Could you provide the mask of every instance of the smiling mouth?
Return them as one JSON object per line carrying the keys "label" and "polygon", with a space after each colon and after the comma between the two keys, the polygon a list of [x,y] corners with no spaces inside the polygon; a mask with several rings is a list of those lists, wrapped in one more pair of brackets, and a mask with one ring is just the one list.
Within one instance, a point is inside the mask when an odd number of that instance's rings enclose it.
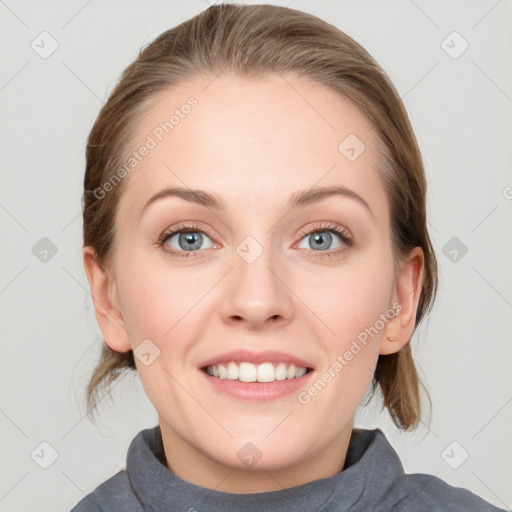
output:
{"label": "smiling mouth", "polygon": [[286,363],[282,362],[278,363],[267,362],[259,364],[255,364],[247,362],[239,362],[229,361],[231,362],[221,363],[206,366],[201,368],[202,371],[215,378],[251,383],[256,382],[260,383],[298,379],[313,371],[310,367],[299,367],[294,364]]}

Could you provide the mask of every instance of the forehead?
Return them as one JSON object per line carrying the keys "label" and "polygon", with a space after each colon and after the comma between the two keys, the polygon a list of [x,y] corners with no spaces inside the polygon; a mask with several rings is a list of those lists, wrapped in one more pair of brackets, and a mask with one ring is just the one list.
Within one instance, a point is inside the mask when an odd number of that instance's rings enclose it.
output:
{"label": "forehead", "polygon": [[289,75],[274,74],[252,78],[223,75],[216,77],[201,77],[169,89],[156,96],[137,128],[131,151],[136,151],[143,146],[150,147],[130,174],[119,207],[128,212],[140,211],[148,198],[165,187],[176,186],[205,189],[220,194],[227,206],[260,206],[264,200],[267,208],[284,203],[293,192],[317,186],[342,185],[355,191],[367,199],[378,210],[386,209],[386,198],[376,170],[379,158],[375,131],[366,116],[351,102],[321,84]]}

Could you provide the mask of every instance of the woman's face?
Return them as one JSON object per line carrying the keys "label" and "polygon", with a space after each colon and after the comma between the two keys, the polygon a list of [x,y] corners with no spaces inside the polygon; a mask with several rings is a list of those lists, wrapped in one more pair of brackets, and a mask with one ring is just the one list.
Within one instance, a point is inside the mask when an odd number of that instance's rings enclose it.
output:
{"label": "woman's face", "polygon": [[[138,127],[134,158],[117,210],[112,280],[106,281],[112,302],[109,314],[99,320],[106,341],[117,351],[135,349],[137,368],[144,388],[158,414],[169,465],[181,477],[212,488],[222,480],[220,468],[236,473],[269,470],[280,476],[279,485],[269,478],[268,488],[299,484],[306,468],[311,478],[341,471],[355,413],[372,379],[379,353],[395,352],[410,338],[417,297],[414,272],[403,271],[402,284],[394,278],[387,197],[376,170],[379,164],[375,131],[365,116],[350,103],[320,84],[277,75],[248,79],[225,75],[199,79],[163,93]],[[258,383],[212,377],[203,370],[210,360],[232,361],[230,351],[246,351],[239,361],[271,362],[280,380],[292,361],[311,369],[305,375],[289,379]],[[269,364],[260,366],[240,365],[243,380],[251,380],[251,372],[259,371],[261,380],[275,378]],[[179,188],[183,195],[169,194],[152,201],[153,197],[170,188]],[[183,232],[165,237],[170,229]],[[219,204],[204,198],[212,194]],[[326,189],[340,193],[316,193]],[[232,489],[226,482],[220,490]]]}

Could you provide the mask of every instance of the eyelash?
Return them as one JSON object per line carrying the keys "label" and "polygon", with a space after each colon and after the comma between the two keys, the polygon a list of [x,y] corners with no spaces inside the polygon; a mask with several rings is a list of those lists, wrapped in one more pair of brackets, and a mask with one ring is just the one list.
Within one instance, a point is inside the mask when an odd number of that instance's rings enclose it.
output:
{"label": "eyelash", "polygon": [[[319,232],[330,231],[338,235],[345,247],[330,251],[320,251],[307,250],[312,252],[314,257],[321,258],[331,258],[337,256],[353,246],[353,240],[348,231],[344,228],[335,224],[329,223],[323,223],[320,225],[315,225],[311,230],[303,230],[299,233],[301,241],[306,236]],[[211,238],[213,238],[198,225],[190,224],[185,225],[181,225],[175,228],[170,229],[163,232],[158,239],[157,244],[163,251],[174,257],[183,258],[194,257],[193,254],[202,251],[176,251],[165,247],[164,245],[170,237],[178,233],[199,232]]]}

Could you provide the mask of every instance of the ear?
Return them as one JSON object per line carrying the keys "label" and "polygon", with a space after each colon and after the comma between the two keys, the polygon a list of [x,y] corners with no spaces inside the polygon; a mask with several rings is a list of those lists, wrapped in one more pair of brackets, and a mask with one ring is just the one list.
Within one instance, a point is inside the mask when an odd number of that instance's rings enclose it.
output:
{"label": "ear", "polygon": [[83,246],[83,258],[85,271],[88,279],[92,295],[96,318],[104,339],[108,346],[112,349],[119,352],[128,352],[131,348],[129,334],[124,322],[119,304],[114,278],[107,272],[103,270],[97,260],[95,252],[93,248],[89,246]]}
{"label": "ear", "polygon": [[408,343],[412,335],[414,329],[417,309],[422,288],[424,257],[421,247],[415,247],[409,254],[405,261],[401,263],[401,268],[400,275],[397,279],[394,294],[394,304],[398,305],[395,309],[396,313],[395,317],[388,321],[384,328],[379,353],[383,355],[389,354],[397,352]]}

